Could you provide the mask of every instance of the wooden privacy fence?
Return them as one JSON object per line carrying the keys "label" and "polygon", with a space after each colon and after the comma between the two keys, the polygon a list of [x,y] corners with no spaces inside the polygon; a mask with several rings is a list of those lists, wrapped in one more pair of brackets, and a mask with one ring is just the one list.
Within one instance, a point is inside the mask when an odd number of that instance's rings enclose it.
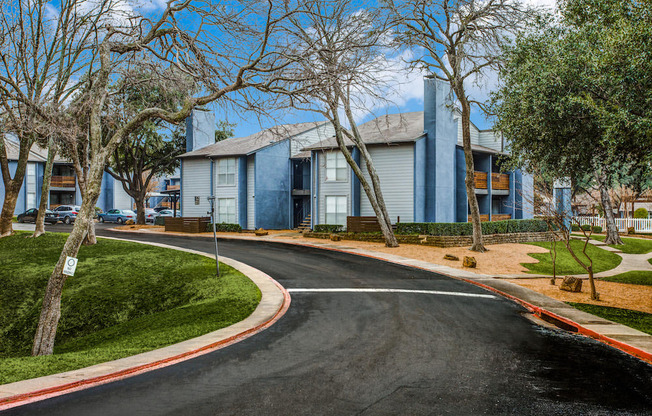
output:
{"label": "wooden privacy fence", "polygon": [[185,217],[181,218],[167,217],[165,219],[165,231],[177,232],[192,233],[196,233],[205,232],[210,221],[210,217]]}
{"label": "wooden privacy fence", "polygon": [[[616,226],[620,232],[627,232],[627,228],[633,227],[636,232],[652,232],[652,219],[620,218],[616,218],[615,221]],[[574,217],[574,222],[576,221],[581,225],[601,226],[605,231],[606,229],[605,219],[602,217]]]}

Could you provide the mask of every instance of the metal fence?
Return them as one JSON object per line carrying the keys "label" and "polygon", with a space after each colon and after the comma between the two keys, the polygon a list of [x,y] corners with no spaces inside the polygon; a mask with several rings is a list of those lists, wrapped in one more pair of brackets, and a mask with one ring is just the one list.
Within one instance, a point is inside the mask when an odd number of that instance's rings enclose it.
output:
{"label": "metal fence", "polygon": [[[652,219],[620,218],[616,218],[615,221],[617,227],[620,232],[627,232],[627,228],[633,227],[636,232],[652,232]],[[604,230],[606,228],[605,223],[605,219],[602,217],[581,217],[574,217],[574,222],[576,221],[581,225],[601,226]]]}

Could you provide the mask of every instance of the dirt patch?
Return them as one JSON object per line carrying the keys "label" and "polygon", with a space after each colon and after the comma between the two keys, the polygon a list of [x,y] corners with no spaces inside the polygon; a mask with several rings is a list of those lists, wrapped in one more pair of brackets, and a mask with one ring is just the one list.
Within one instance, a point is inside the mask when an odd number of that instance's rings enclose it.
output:
{"label": "dirt patch", "polygon": [[162,226],[150,225],[149,224],[145,225],[139,225],[136,224],[132,225],[126,225],[114,227],[117,229],[124,230],[144,230],[144,229],[152,231],[164,231],[164,227]]}
{"label": "dirt patch", "polygon": [[601,301],[595,301],[590,299],[590,291],[588,279],[583,281],[582,292],[574,293],[559,290],[561,279],[558,278],[556,286],[550,285],[550,278],[538,278],[536,279],[508,279],[508,281],[533,290],[555,299],[565,302],[587,303],[602,306],[612,307],[635,310],[648,313],[652,313],[652,286],[645,286],[602,281],[596,279],[596,290],[600,295]]}
{"label": "dirt patch", "polygon": [[[487,246],[488,250],[484,253],[471,252],[467,247],[442,248],[426,246],[404,244],[396,248],[385,247],[384,243],[363,242],[347,240],[336,242],[328,240],[309,238],[302,238],[302,241],[320,243],[325,243],[347,247],[351,247],[376,251],[429,262],[435,264],[444,265],[460,269],[465,269],[462,265],[463,256],[471,256],[477,259],[477,268],[471,270],[475,272],[485,274],[521,274],[528,271],[519,263],[535,263],[538,262],[527,254],[547,252],[547,250],[537,246],[521,244],[504,244]],[[444,260],[444,254],[451,254],[459,257],[459,261]],[[294,237],[289,236],[277,236],[278,239]]]}

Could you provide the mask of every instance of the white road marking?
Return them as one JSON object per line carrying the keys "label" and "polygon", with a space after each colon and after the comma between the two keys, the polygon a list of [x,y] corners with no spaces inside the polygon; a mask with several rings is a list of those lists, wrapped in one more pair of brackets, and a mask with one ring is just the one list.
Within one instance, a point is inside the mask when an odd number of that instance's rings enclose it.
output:
{"label": "white road marking", "polygon": [[459,292],[450,292],[431,290],[418,290],[396,289],[374,288],[314,288],[316,289],[308,288],[288,288],[287,291],[291,293],[355,293],[359,292],[366,293],[402,293],[425,294],[441,295],[467,297],[491,299],[496,299],[496,296],[488,294],[478,294]]}

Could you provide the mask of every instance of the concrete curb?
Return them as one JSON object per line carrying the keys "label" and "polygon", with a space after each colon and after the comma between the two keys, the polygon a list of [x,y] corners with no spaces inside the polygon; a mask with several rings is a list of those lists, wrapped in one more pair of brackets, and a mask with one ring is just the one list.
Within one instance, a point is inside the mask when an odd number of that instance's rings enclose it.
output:
{"label": "concrete curb", "polygon": [[[260,288],[262,296],[260,303],[251,315],[244,320],[225,328],[185,341],[155,350],[73,371],[21,381],[0,386],[0,411],[42,400],[116,381],[181,362],[234,344],[252,336],[270,327],[284,315],[290,306],[291,298],[286,289],[268,275],[250,266],[232,259],[220,257],[220,261],[236,269],[252,280]],[[196,251],[158,243],[141,243],[155,246],[174,249],[214,258],[214,256]],[[120,240],[124,239],[108,237],[99,237]]]}
{"label": "concrete curb", "polygon": [[[218,237],[225,240],[250,240],[309,247],[362,256],[401,265],[439,273],[451,278],[464,281],[498,294],[521,305],[542,320],[552,323],[562,328],[597,340],[622,351],[652,365],[652,336],[617,323],[577,310],[566,304],[521,286],[485,275],[399,256],[362,249],[345,249],[328,243],[318,244],[311,242],[288,241],[272,238],[256,238],[227,235]],[[156,234],[171,235],[167,233],[147,231],[139,234]],[[138,233],[138,231],[116,230],[114,231]],[[198,238],[213,238],[206,236],[194,236]],[[549,310],[554,308],[558,313]],[[522,298],[529,298],[529,301]]]}

